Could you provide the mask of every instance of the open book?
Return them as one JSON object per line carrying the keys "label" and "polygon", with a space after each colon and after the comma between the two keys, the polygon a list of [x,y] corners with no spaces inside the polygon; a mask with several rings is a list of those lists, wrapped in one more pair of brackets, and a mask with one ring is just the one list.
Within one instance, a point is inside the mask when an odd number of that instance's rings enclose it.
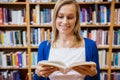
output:
{"label": "open book", "polygon": [[74,68],[72,67],[81,66],[89,66],[89,67],[97,65],[96,64],[96,63],[91,61],[89,62],[79,62],[73,63],[68,66],[66,66],[66,64],[62,62],[58,61],[54,61],[42,60],[44,61],[40,61],[39,60],[38,65],[49,66],[57,67],[58,68],[60,72],[64,73],[64,74],[68,72],[66,71],[70,71],[68,70]]}

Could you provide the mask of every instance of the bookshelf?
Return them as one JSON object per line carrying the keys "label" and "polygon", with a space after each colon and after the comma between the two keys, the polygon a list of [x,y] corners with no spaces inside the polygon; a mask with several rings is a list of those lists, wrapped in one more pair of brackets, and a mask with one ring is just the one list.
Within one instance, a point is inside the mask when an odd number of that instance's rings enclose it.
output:
{"label": "bookshelf", "polygon": [[[20,0],[8,2],[7,0],[0,0],[0,57],[1,59],[1,54],[8,57],[9,58],[6,58],[11,60],[11,62],[7,62],[6,60],[6,64],[2,65],[4,64],[0,61],[0,73],[4,72],[9,73],[9,75],[13,73],[20,75],[21,80],[28,80],[25,78],[29,78],[29,80],[32,80],[33,73],[35,69],[37,52],[38,45],[41,41],[46,40],[51,38],[51,22],[53,13],[53,9],[55,4],[55,2],[35,2],[34,0],[28,1],[30,0]],[[120,29],[120,9],[119,4],[120,6],[120,1],[116,0],[111,0],[113,1],[107,0],[98,0],[102,2],[98,2],[95,0],[96,2],[77,2],[80,6],[80,12],[83,13],[89,9],[89,17],[87,14],[88,20],[84,21],[83,20],[84,17],[80,20],[81,28],[84,36],[92,39],[95,40],[98,46],[99,53],[106,53],[104,54],[103,54],[105,59],[102,60],[107,59],[106,63],[102,61],[101,62],[102,59],[100,58],[101,64],[102,65],[101,69],[101,73],[106,72],[108,79],[108,80],[112,80],[111,74],[117,74],[114,72],[118,72],[120,71],[120,67],[118,63],[114,61],[116,59],[114,55],[114,54],[118,53],[117,56],[120,52],[120,38],[119,40],[120,34],[118,34]],[[16,56],[24,56],[24,63],[22,63],[22,65],[16,61],[10,59],[12,55],[17,60]],[[106,12],[110,10],[110,14],[104,15],[99,15],[95,15],[94,11],[101,11],[101,14],[102,14],[103,9],[103,7]],[[101,17],[105,17],[107,19],[102,18],[101,20],[97,20]],[[12,40],[8,37],[11,36],[12,33],[13,40]],[[91,35],[98,36],[100,36],[96,38],[97,37],[91,37]],[[6,36],[4,40],[3,36]],[[23,37],[18,37],[18,36],[22,36]],[[79,15],[83,16],[83,14]],[[118,38],[115,34],[117,34]],[[104,35],[104,39],[103,37],[102,35]],[[42,0],[45,1],[47,0]],[[39,16],[44,16],[42,17]],[[1,78],[1,73],[0,76]]]}

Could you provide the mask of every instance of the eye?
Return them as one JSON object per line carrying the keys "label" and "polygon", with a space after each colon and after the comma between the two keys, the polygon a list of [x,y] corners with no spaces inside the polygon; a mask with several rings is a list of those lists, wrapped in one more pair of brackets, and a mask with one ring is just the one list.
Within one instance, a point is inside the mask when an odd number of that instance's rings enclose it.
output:
{"label": "eye", "polygon": [[63,18],[65,16],[59,15],[58,14],[58,18]]}
{"label": "eye", "polygon": [[73,19],[75,17],[73,16],[68,16],[67,19]]}

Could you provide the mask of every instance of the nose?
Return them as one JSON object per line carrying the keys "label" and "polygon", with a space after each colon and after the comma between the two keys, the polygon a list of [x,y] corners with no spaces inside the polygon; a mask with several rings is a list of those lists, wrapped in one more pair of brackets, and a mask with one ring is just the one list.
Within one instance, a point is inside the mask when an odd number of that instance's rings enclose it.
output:
{"label": "nose", "polygon": [[68,23],[68,19],[65,17],[64,17],[62,22],[64,23],[62,24],[67,24]]}

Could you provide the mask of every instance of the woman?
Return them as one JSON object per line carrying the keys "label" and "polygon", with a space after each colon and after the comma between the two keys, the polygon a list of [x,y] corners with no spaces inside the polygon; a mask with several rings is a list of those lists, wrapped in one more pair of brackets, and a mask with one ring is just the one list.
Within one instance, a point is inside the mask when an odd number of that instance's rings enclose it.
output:
{"label": "woman", "polygon": [[80,12],[79,6],[76,1],[77,0],[58,0],[54,8],[54,12],[52,30],[52,40],[50,41],[45,41],[41,43],[38,49],[38,61],[45,60],[58,60],[63,62],[67,64],[65,65],[68,65],[75,62],[92,61],[96,63],[96,66],[89,67],[83,66],[78,66],[73,68],[66,74],[62,74],[56,67],[46,66],[39,66],[35,71],[34,80],[100,80],[100,71],[99,66],[98,51],[95,42],[86,38],[84,38],[80,35],[80,31],[79,14],[79,10]]}

